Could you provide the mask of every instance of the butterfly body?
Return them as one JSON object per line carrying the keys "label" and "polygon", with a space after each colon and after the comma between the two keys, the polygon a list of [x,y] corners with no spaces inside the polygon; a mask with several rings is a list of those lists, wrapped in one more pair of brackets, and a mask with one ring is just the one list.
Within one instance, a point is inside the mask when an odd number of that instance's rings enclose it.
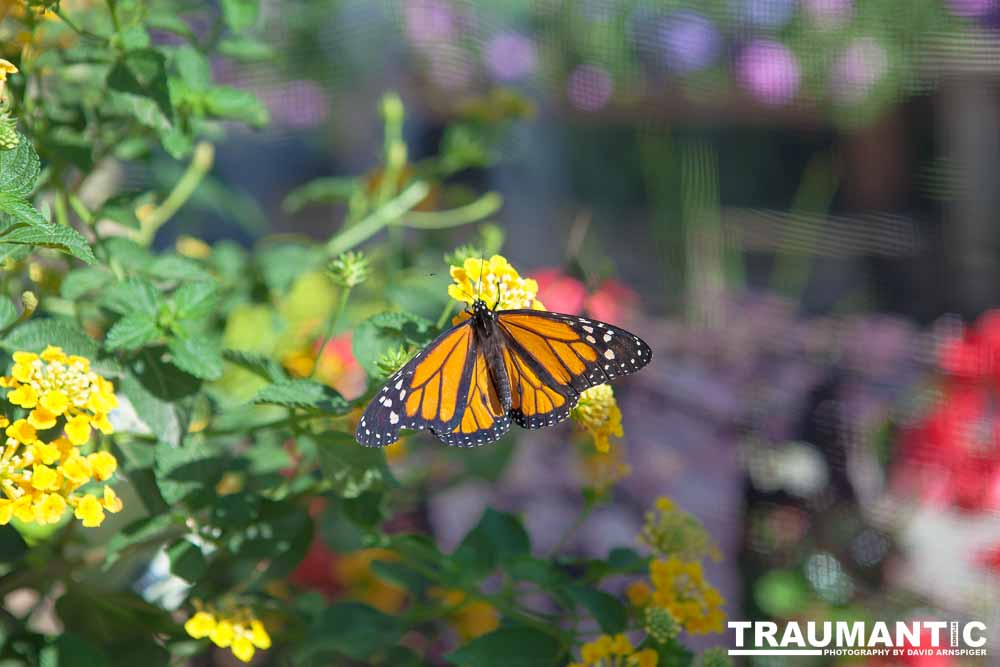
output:
{"label": "butterfly body", "polygon": [[397,440],[400,428],[428,429],[449,446],[476,446],[495,441],[509,429],[512,421],[524,428],[538,428],[554,424],[568,417],[583,390],[643,368],[651,358],[650,348],[636,335],[603,322],[540,310],[494,310],[478,298],[467,312],[468,318],[443,333],[390,378],[365,409],[356,432],[356,439],[366,446],[385,446]]}

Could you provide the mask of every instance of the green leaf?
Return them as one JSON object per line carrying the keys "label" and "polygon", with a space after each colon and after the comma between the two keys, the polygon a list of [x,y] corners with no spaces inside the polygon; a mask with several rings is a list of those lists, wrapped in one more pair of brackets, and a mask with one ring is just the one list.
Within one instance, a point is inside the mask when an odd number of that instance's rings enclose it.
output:
{"label": "green leaf", "polygon": [[427,586],[427,579],[418,572],[409,567],[404,563],[376,560],[371,563],[370,570],[377,578],[412,592],[420,592]]}
{"label": "green leaf", "polygon": [[430,321],[412,314],[401,312],[385,312],[373,316],[358,326],[352,339],[352,346],[354,355],[370,377],[380,377],[380,371],[376,362],[387,350],[411,347],[421,347],[430,341],[433,335],[433,327]]}
{"label": "green leaf", "polygon": [[127,52],[110,70],[107,79],[107,84],[111,89],[134,95],[151,99],[166,118],[172,118],[173,112],[168,87],[164,56],[156,49],[141,49]]}
{"label": "green leaf", "polygon": [[58,319],[33,319],[16,327],[5,339],[6,345],[12,349],[33,352],[40,352],[49,345],[55,345],[63,348],[66,353],[84,356],[93,361],[98,357],[98,344],[74,324],[66,320]]}
{"label": "green leaf", "polygon": [[14,527],[10,525],[0,526],[0,563],[9,564],[15,563],[21,559],[27,552],[28,548],[24,540]]}
{"label": "green leaf", "polygon": [[144,312],[134,312],[126,315],[116,322],[107,333],[105,340],[105,345],[110,351],[119,349],[132,350],[138,349],[157,340],[161,334],[154,319]]}
{"label": "green leaf", "polygon": [[207,59],[196,49],[188,44],[178,48],[173,55],[174,64],[184,83],[194,90],[204,90],[210,86],[212,80],[211,69]]}
{"label": "green leaf", "polygon": [[215,283],[206,281],[184,283],[173,293],[172,297],[176,310],[176,315],[183,319],[200,319],[205,318],[212,314],[218,303],[218,288]]}
{"label": "green leaf", "polygon": [[88,294],[104,287],[113,280],[113,275],[105,269],[96,267],[85,267],[69,271],[64,277],[60,287],[60,295],[64,298],[70,300],[76,300]]}
{"label": "green leaf", "polygon": [[381,649],[386,650],[395,646],[405,629],[401,619],[384,614],[369,606],[354,602],[344,602],[330,606],[316,620],[299,652],[299,660],[307,660],[330,653],[338,653],[363,662]]}
{"label": "green leaf", "polygon": [[333,431],[329,431],[315,437],[322,473],[330,483],[334,492],[345,498],[356,498],[366,491],[383,488],[396,482],[388,469],[383,449],[362,447],[349,435]]}
{"label": "green leaf", "polygon": [[125,281],[116,283],[107,290],[101,304],[114,312],[124,315],[135,313],[143,313],[154,319],[158,314],[162,301],[159,290],[148,280],[133,277]]}
{"label": "green leaf", "polygon": [[256,39],[240,37],[227,37],[220,41],[217,49],[220,54],[245,63],[261,62],[273,59],[276,54],[275,48]]}
{"label": "green leaf", "polygon": [[331,388],[314,381],[301,379],[296,379],[274,383],[262,388],[252,401],[257,404],[270,404],[298,408],[307,408],[331,414],[345,414],[350,408],[350,404],[337,392]]}
{"label": "green leaf", "polygon": [[228,27],[235,32],[241,32],[253,26],[257,20],[259,9],[259,4],[258,0],[222,0],[222,4],[223,16]]}
{"label": "green leaf", "polygon": [[174,524],[172,517],[165,513],[140,519],[131,523],[110,538],[105,549],[105,570],[118,560],[121,551],[134,545],[147,543],[152,547],[169,538],[170,534],[168,531]]}
{"label": "green leaf", "polygon": [[170,562],[170,569],[172,573],[190,582],[194,583],[204,575],[208,568],[208,564],[201,547],[186,539],[181,539],[170,546],[166,552]]}
{"label": "green leaf", "polygon": [[40,161],[32,143],[24,135],[20,135],[20,140],[18,145],[14,150],[0,151],[0,194],[21,198],[27,198],[34,189],[40,170]]}
{"label": "green leaf", "polygon": [[135,594],[96,589],[82,584],[71,584],[66,593],[56,601],[56,610],[67,631],[77,633],[100,646],[107,647],[132,639],[147,639],[151,634],[160,633],[173,634],[178,628],[171,620],[168,613],[144,601]]}
{"label": "green leaf", "polygon": [[157,483],[163,498],[168,504],[173,505],[189,498],[196,493],[215,498],[214,488],[224,471],[224,463],[221,459],[211,456],[209,451],[202,445],[195,442],[186,442],[180,447],[161,446],[157,448],[154,467]]}
{"label": "green leaf", "polygon": [[144,351],[132,364],[121,385],[121,391],[129,400],[141,420],[164,442],[176,447],[187,432],[193,398],[202,385],[200,380],[161,360],[153,349]]}
{"label": "green leaf", "polygon": [[605,634],[616,634],[624,631],[627,620],[627,611],[623,604],[615,597],[601,590],[579,585],[572,585],[565,588],[565,592],[578,604],[586,608],[598,623]]}
{"label": "green leaf", "polygon": [[39,667],[106,667],[110,665],[107,655],[98,648],[81,637],[75,634],[67,632],[51,639],[49,644],[42,649],[39,654]]}
{"label": "green leaf", "polygon": [[171,362],[180,369],[196,377],[207,380],[216,380],[222,376],[223,368],[223,360],[220,350],[211,341],[201,338],[173,338],[167,346],[171,354]]}
{"label": "green leaf", "polygon": [[557,638],[542,631],[528,628],[504,628],[477,638],[455,651],[445,656],[446,661],[456,665],[474,665],[478,667],[548,667],[566,663],[565,655],[561,644]]}
{"label": "green leaf", "polygon": [[476,526],[468,533],[454,553],[452,558],[464,575],[468,575],[473,580],[477,580],[489,574],[501,564],[511,562],[530,554],[530,539],[520,520],[513,515],[487,508]]}
{"label": "green leaf", "polygon": [[0,192],[0,210],[13,220],[13,224],[6,224],[0,232],[0,244],[34,245],[51,248],[65,252],[85,262],[92,264],[96,263],[96,258],[86,239],[73,228],[48,222],[32,205],[24,200]]}
{"label": "green leaf", "polygon": [[267,356],[262,354],[242,350],[224,349],[222,353],[224,360],[253,373],[273,383],[282,383],[288,379],[281,364]]}
{"label": "green leaf", "polygon": [[296,188],[285,197],[282,204],[283,209],[290,213],[295,213],[309,205],[347,201],[359,187],[359,180],[351,178],[327,177],[316,179]]}
{"label": "green leaf", "polygon": [[228,120],[238,121],[254,127],[263,127],[270,121],[270,115],[267,109],[252,92],[229,87],[216,86],[205,92],[202,99],[206,110],[211,116]]}
{"label": "green leaf", "polygon": [[16,307],[10,298],[5,296],[0,295],[0,329],[5,329],[14,323],[18,317],[18,312]]}

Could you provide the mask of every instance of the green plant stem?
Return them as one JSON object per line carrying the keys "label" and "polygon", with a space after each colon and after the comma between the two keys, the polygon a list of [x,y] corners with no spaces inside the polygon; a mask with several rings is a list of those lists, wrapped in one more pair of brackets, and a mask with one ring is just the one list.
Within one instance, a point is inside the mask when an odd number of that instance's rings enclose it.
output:
{"label": "green plant stem", "polygon": [[56,192],[53,204],[54,213],[57,223],[62,226],[70,226],[69,222],[66,195],[61,189]]}
{"label": "green plant stem", "polygon": [[94,215],[75,194],[70,194],[68,198],[69,205],[80,219],[89,226],[93,226],[95,222]]}
{"label": "green plant stem", "polygon": [[585,507],[574,521],[564,532],[556,544],[549,553],[550,558],[555,556],[564,548],[568,545],[577,532],[591,515],[597,507],[598,503],[588,501]]}
{"label": "green plant stem", "polygon": [[151,244],[156,233],[190,198],[211,168],[214,161],[214,146],[206,142],[200,142],[195,148],[192,161],[165,200],[155,209],[141,220],[138,235],[139,242],[147,246]]}
{"label": "green plant stem", "polygon": [[367,240],[388,225],[394,223],[418,204],[429,193],[429,187],[427,183],[422,181],[415,181],[406,188],[398,195],[363,218],[353,225],[344,228],[328,241],[326,249],[329,256],[335,256],[353,248]]}
{"label": "green plant stem", "polygon": [[345,311],[352,288],[346,285],[341,288],[339,297],[334,309],[331,313],[326,325],[324,335],[309,377],[314,378],[320,366],[322,356],[326,347],[333,335],[336,326]]}
{"label": "green plant stem", "polygon": [[417,229],[440,229],[463,225],[478,221],[493,214],[499,210],[503,202],[501,195],[495,192],[488,192],[470,203],[450,210],[429,212],[412,211],[403,217],[400,224]]}
{"label": "green plant stem", "polygon": [[66,15],[65,11],[55,6],[52,10],[66,26],[83,38],[105,42],[108,40],[101,36],[81,28]]}
{"label": "green plant stem", "polygon": [[455,301],[451,299],[449,299],[444,308],[436,323],[436,329],[443,329],[448,322],[451,315],[454,309]]}

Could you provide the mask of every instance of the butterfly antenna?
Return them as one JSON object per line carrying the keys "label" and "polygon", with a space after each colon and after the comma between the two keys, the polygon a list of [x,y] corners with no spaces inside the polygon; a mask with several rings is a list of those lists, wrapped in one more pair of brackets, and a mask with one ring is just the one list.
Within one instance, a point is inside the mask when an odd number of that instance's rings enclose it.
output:
{"label": "butterfly antenna", "polygon": [[479,270],[479,274],[477,284],[477,293],[474,299],[478,300],[481,299],[484,268],[484,263],[485,255],[484,257],[484,250],[481,256]]}

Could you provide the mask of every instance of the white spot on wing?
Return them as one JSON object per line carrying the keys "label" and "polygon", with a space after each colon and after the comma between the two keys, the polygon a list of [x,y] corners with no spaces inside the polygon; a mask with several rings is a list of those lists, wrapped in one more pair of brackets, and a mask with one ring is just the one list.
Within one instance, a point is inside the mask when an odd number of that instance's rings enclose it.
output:
{"label": "white spot on wing", "polygon": [[607,359],[611,360],[615,358],[615,355],[613,350],[609,349],[604,352],[604,357]]}
{"label": "white spot on wing", "polygon": [[394,412],[390,412],[389,419],[391,424],[396,425],[399,421],[399,416],[398,414]]}

